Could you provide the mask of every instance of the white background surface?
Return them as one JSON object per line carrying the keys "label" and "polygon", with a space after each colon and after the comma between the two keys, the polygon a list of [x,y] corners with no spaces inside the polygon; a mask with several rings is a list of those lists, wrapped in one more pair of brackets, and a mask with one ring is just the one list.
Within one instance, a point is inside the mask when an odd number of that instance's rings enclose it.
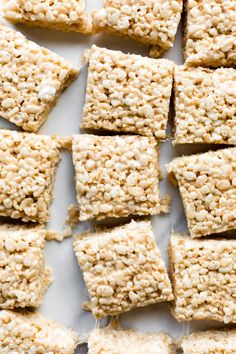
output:
{"label": "white background surface", "polygon": [[[91,314],[82,310],[82,303],[87,299],[87,291],[72,248],[72,239],[67,239],[60,243],[52,241],[47,243],[46,252],[46,262],[52,268],[54,275],[54,282],[47,291],[43,304],[40,309],[43,314],[72,328],[81,334],[85,334],[97,325]],[[149,49],[129,40],[104,34],[89,36],[73,33],[66,33],[43,29],[29,28],[22,26],[14,26],[33,41],[54,51],[68,60],[78,67],[81,66],[81,56],[85,48],[90,48],[91,44],[138,54],[148,55]],[[172,197],[171,213],[166,215],[153,217],[152,220],[156,241],[166,262],[168,261],[167,252],[168,241],[172,230],[187,232],[187,228],[181,200],[177,188],[173,187],[166,179],[165,165],[175,156],[194,152],[207,150],[203,146],[197,147],[173,147],[169,138],[161,147],[161,164],[164,178],[161,182],[161,194],[169,193]],[[40,132],[47,135],[54,134],[65,136],[80,132],[80,125],[85,95],[87,67],[83,65],[78,79],[63,93]],[[161,330],[169,332],[174,337],[182,336],[193,328],[203,329],[213,324],[199,323],[179,323],[171,316],[168,303],[162,303],[138,309],[120,316],[122,326],[147,331],[157,331]],[[76,203],[75,190],[73,179],[74,174],[70,152],[63,152],[61,161],[58,167],[54,189],[54,198],[51,210],[51,220],[47,227],[61,232],[67,213],[68,204]],[[179,29],[174,46],[164,57],[172,60],[179,64],[183,64],[181,44],[181,30]],[[88,13],[93,8],[99,8],[102,0],[88,0]],[[8,127],[19,130],[15,126],[0,118],[0,128]],[[89,223],[81,223],[76,230],[81,231],[90,227]],[[84,348],[78,349],[78,353],[87,352]],[[169,125],[168,130],[169,137],[171,133]]]}

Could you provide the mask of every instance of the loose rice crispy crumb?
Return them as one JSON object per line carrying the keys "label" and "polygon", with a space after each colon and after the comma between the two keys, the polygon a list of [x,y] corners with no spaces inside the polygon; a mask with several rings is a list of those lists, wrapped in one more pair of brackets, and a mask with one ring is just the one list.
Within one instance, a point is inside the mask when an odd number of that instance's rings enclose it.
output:
{"label": "loose rice crispy crumb", "polygon": [[221,239],[217,240],[211,239],[197,239],[193,240],[187,236],[179,235],[175,234],[171,238],[169,251],[170,255],[171,272],[173,283],[174,300],[173,313],[175,317],[178,321],[200,320],[214,320],[226,323],[236,323],[236,310],[235,293],[236,271],[235,266],[236,258],[236,240],[231,239],[227,240]]}
{"label": "loose rice crispy crumb", "polygon": [[141,354],[145,353],[166,354],[173,354],[174,352],[172,342],[170,336],[164,333],[144,333],[136,331],[130,330],[122,330],[100,329],[95,329],[90,333],[88,341],[88,354],[112,353],[119,354]]}
{"label": "loose rice crispy crumb", "polygon": [[89,232],[83,235],[77,235],[74,239],[74,249],[80,266],[83,272],[84,278],[86,284],[90,295],[92,314],[98,319],[109,315],[114,316],[131,310],[138,307],[142,307],[162,301],[171,301],[173,297],[170,283],[164,262],[156,245],[153,234],[150,221],[131,221],[130,223],[120,227],[116,227],[112,229],[93,233]]}
{"label": "loose rice crispy crumb", "polygon": [[74,354],[78,341],[78,335],[73,331],[56,322],[52,321],[36,312],[32,312],[26,311],[22,312],[6,311],[5,310],[0,312],[0,323],[1,331],[0,352],[3,353],[45,353],[68,354]]}
{"label": "loose rice crispy crumb", "polygon": [[236,353],[236,329],[229,330],[225,329],[226,330],[209,330],[202,332],[195,332],[181,339],[181,347],[183,351],[183,354],[214,354],[212,353],[221,354],[231,354]]}
{"label": "loose rice crispy crumb", "polygon": [[57,146],[57,142],[49,136],[30,134],[7,130],[0,130],[0,191],[0,216],[10,217],[14,219],[21,219],[25,222],[38,222],[42,224],[48,221],[49,217],[49,208],[51,200],[55,170],[60,158],[60,154]]}
{"label": "loose rice crispy crumb", "polygon": [[199,68],[188,68],[183,66],[177,67],[176,65],[174,78],[175,84],[175,138],[174,143],[202,143],[231,144],[236,145],[236,70],[232,68],[222,68],[214,70]]}
{"label": "loose rice crispy crumb", "polygon": [[183,2],[182,0],[177,0],[173,1],[169,0],[138,0],[104,0],[104,5],[99,11],[95,10],[93,13],[93,22],[94,30],[98,32],[103,31],[122,36],[127,36],[145,44],[156,45],[162,48],[167,49],[173,45],[182,10]]}
{"label": "loose rice crispy crumb", "polygon": [[78,75],[78,71],[68,62],[56,54],[45,48],[39,46],[35,43],[26,39],[23,34],[0,24],[0,115],[4,118],[26,130],[32,132],[37,132],[46,119],[50,111],[55,104],[63,89],[67,87],[74,78]]}
{"label": "loose rice crispy crumb", "polygon": [[109,130],[120,132],[131,132],[163,139],[166,137],[166,131],[172,86],[174,63],[165,59],[161,59],[157,60],[132,54],[127,54],[117,51],[97,47],[93,44],[90,54],[87,85],[86,99],[83,113],[82,128]]}
{"label": "loose rice crispy crumb", "polygon": [[100,220],[109,217],[125,217],[131,215],[152,215],[160,213],[161,209],[158,185],[159,170],[158,159],[158,154],[156,148],[156,141],[152,138],[128,135],[120,136],[99,136],[82,134],[84,135],[73,135],[73,162],[75,167],[76,179],[77,198],[80,210],[80,221],[95,219]]}
{"label": "loose rice crispy crumb", "polygon": [[24,308],[27,307],[38,307],[41,303],[45,292],[47,288],[52,281],[51,276],[51,270],[45,266],[45,259],[44,250],[46,242],[45,241],[45,234],[44,230],[38,227],[25,227],[2,224],[0,226],[0,309],[12,309],[18,307]]}
{"label": "loose rice crispy crumb", "polygon": [[184,39],[185,45],[184,54],[186,62],[184,63],[196,66],[216,67],[225,66],[236,66],[236,8],[234,0],[224,0],[220,1],[216,0],[186,0],[185,5],[186,14]]}
{"label": "loose rice crispy crumb", "polygon": [[176,158],[169,164],[168,169],[169,174],[177,180],[184,206],[190,232],[192,237],[199,237],[235,229],[236,227],[236,148],[229,148],[200,154],[187,156]]}
{"label": "loose rice crispy crumb", "polygon": [[51,28],[64,31],[71,31],[85,33],[90,33],[92,29],[91,21],[85,13],[85,0],[26,0],[3,0],[3,16],[9,21],[13,23],[20,23],[31,26],[37,26],[45,28]]}

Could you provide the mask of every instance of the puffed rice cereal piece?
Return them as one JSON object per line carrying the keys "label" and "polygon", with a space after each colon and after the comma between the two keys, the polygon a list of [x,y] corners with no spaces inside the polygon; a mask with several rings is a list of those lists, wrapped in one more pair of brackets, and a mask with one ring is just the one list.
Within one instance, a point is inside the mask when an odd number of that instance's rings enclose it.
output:
{"label": "puffed rice cereal piece", "polygon": [[43,223],[47,222],[49,218],[49,209],[52,197],[53,183],[55,171],[60,158],[60,153],[57,147],[57,143],[49,136],[39,135],[6,130],[0,130],[0,216],[9,217],[16,219],[21,219],[25,222],[29,221]]}
{"label": "puffed rice cereal piece", "polygon": [[88,354],[98,354],[102,353],[111,354],[155,354],[172,354],[174,353],[172,340],[171,340],[170,336],[164,333],[144,333],[136,331],[130,330],[123,330],[101,329],[95,329],[90,333],[88,341]]}
{"label": "puffed rice cereal piece", "polygon": [[27,131],[34,132],[38,131],[41,126],[45,121],[49,113],[55,104],[62,91],[65,89],[78,74],[78,70],[73,68],[71,64],[56,54],[45,48],[41,47],[35,43],[26,39],[23,34],[0,24],[0,115],[4,118]]}
{"label": "puffed rice cereal piece", "polygon": [[210,330],[202,332],[195,332],[181,339],[181,347],[183,351],[183,354],[236,354],[236,329],[230,330]]}
{"label": "puffed rice cereal piece", "polygon": [[131,132],[163,139],[166,137],[166,131],[172,87],[174,63],[165,59],[161,59],[157,60],[132,54],[126,54],[119,51],[115,51],[97,47],[93,45],[91,51],[89,63],[86,98],[83,114],[82,128],[101,129],[122,132]]}
{"label": "puffed rice cereal piece", "polygon": [[91,21],[85,13],[85,0],[14,0],[3,0],[3,16],[12,23],[19,23],[31,26],[37,26],[45,28],[52,28],[57,30],[78,32],[85,33],[90,33],[92,29]]}
{"label": "puffed rice cereal piece", "polygon": [[183,4],[183,0],[120,0],[104,0],[104,6],[99,10],[93,11],[93,22],[94,30],[98,32],[103,31],[122,36],[127,36],[134,40],[147,44],[157,46],[153,51],[153,53],[157,54],[157,47],[159,52],[170,48],[173,44],[182,11]]}
{"label": "puffed rice cereal piece", "polygon": [[114,316],[130,310],[163,301],[171,301],[173,298],[171,286],[165,265],[159,250],[156,245],[150,221],[132,221],[126,225],[107,230],[102,230],[94,233],[90,232],[82,235],[76,235],[74,239],[74,249],[88,289],[91,300],[91,311],[95,318],[101,318],[109,315]]}
{"label": "puffed rice cereal piece", "polygon": [[161,207],[158,184],[158,180],[160,173],[158,161],[158,154],[154,138],[127,135],[121,136],[99,136],[82,134],[84,135],[74,135],[72,145],[73,162],[75,167],[76,177],[77,200],[80,208],[80,221],[95,219],[100,220],[109,217],[125,217],[131,215],[154,215],[161,212]]}
{"label": "puffed rice cereal piece", "polygon": [[236,66],[236,5],[235,0],[185,0],[185,10],[186,16],[185,20],[184,45],[184,51],[185,63],[196,66],[216,67],[225,66]]}
{"label": "puffed rice cereal piece", "polygon": [[235,293],[236,271],[235,263],[236,261],[236,240],[228,239],[192,239],[188,236],[176,234],[171,236],[169,251],[170,259],[171,275],[173,283],[174,300],[173,309],[173,315],[179,321],[202,320],[213,320],[228,323],[236,323],[236,304]]}
{"label": "puffed rice cereal piece", "polygon": [[0,309],[7,309],[31,307],[38,307],[41,303],[46,290],[51,282],[51,270],[45,266],[45,257],[44,250],[46,242],[45,237],[45,231],[39,227],[29,227],[1,224],[0,227]]}
{"label": "puffed rice cereal piece", "polygon": [[56,322],[49,319],[36,312],[22,311],[23,312],[9,311],[4,310],[0,312],[0,331],[1,335],[0,344],[0,352],[4,354],[14,353],[21,354],[29,354],[33,353],[38,354],[48,353],[53,354],[74,354],[78,340],[78,335],[73,331]]}
{"label": "puffed rice cereal piece", "polygon": [[174,143],[178,144],[193,143],[236,144],[236,70],[232,68],[220,68],[215,70],[211,70],[206,68],[188,68],[183,66],[175,67],[174,81],[175,83],[174,89],[175,95],[175,126]]}
{"label": "puffed rice cereal piece", "polygon": [[204,153],[176,158],[169,164],[168,169],[169,177],[175,182],[177,181],[184,206],[191,237],[199,237],[231,230],[236,229],[236,148],[228,148],[216,151],[212,151]]}

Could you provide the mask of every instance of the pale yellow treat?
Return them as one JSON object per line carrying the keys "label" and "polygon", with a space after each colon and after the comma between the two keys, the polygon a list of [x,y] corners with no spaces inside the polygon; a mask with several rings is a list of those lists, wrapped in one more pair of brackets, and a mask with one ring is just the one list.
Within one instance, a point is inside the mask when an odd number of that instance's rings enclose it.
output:
{"label": "pale yellow treat", "polygon": [[151,138],[132,135],[118,136],[103,136],[87,135],[74,135],[72,144],[73,156],[73,162],[75,167],[76,179],[77,198],[80,209],[80,221],[95,219],[99,220],[109,217],[125,217],[131,215],[152,215],[160,213],[161,209],[158,184],[159,174],[158,155],[154,139]]}
{"label": "pale yellow treat", "polygon": [[174,0],[176,1],[167,0],[104,0],[104,4],[102,8],[93,12],[93,24],[95,31],[104,31],[112,34],[129,37],[134,40],[141,42],[145,44],[154,45],[165,50],[172,46],[174,41],[182,10],[183,2],[182,0]]}
{"label": "pale yellow treat", "polygon": [[13,23],[21,23],[26,25],[42,27],[65,31],[71,31],[85,33],[90,33],[92,29],[91,20],[86,16],[85,9],[86,0],[3,0],[3,16],[9,21]]}
{"label": "pale yellow treat", "polygon": [[109,315],[114,316],[127,311],[159,302],[173,300],[172,289],[165,265],[155,241],[150,221],[132,221],[128,224],[108,230],[95,232],[91,232],[81,235],[77,235],[74,239],[74,249],[80,266],[83,273],[85,282],[89,292],[91,303],[90,307],[93,315],[98,319]]}
{"label": "pale yellow treat", "polygon": [[23,34],[0,24],[0,116],[28,131],[37,132],[46,119],[61,93],[78,74],[78,70],[74,68],[71,64],[56,54],[45,48],[41,47],[35,43],[26,39]]}
{"label": "pale yellow treat", "polygon": [[186,16],[184,24],[185,24],[184,43],[184,56],[187,64],[201,66],[211,67],[232,66],[236,66],[236,5],[235,0],[186,0],[185,5]]}
{"label": "pale yellow treat", "polygon": [[210,330],[202,332],[196,332],[189,335],[185,337],[181,340],[181,347],[183,351],[183,354],[236,354],[236,329],[233,330]]}
{"label": "pale yellow treat", "polygon": [[172,87],[174,63],[165,59],[158,60],[140,56],[141,55],[128,54],[103,48],[99,48],[93,45],[90,53],[86,97],[83,114],[82,127],[84,128],[108,130],[120,132],[130,132],[162,139],[166,138],[166,130],[168,118],[170,99]]}
{"label": "pale yellow treat", "polygon": [[73,331],[56,322],[53,321],[43,316],[37,312],[32,312],[26,311],[22,312],[6,311],[5,310],[0,312],[0,331],[1,335],[0,344],[0,352],[4,354],[19,354],[29,354],[33,353],[42,354],[48,353],[53,354],[74,354],[78,340],[78,335]]}
{"label": "pale yellow treat", "polygon": [[175,158],[168,166],[168,172],[171,179],[178,184],[184,206],[191,237],[199,237],[221,232],[236,229],[236,148],[229,148],[216,151],[211,151],[206,153]]}
{"label": "pale yellow treat", "polygon": [[96,329],[91,332],[89,336],[88,343],[88,354],[98,354],[102,353],[111,354],[155,354],[171,354],[175,353],[173,348],[173,344],[170,336],[164,333],[144,333],[136,331],[130,330],[122,330],[100,329]]}
{"label": "pale yellow treat", "polygon": [[173,291],[174,295],[173,312],[174,317],[179,321],[202,320],[213,320],[228,323],[236,323],[236,305],[235,294],[236,272],[235,264],[236,260],[236,240],[216,239],[192,239],[188,236],[175,234],[171,236],[169,251],[170,259],[171,275],[173,283]]}
{"label": "pale yellow treat", "polygon": [[201,68],[189,68],[182,66],[175,66],[174,80],[175,84],[174,90],[175,94],[175,122],[174,143],[203,143],[226,144],[231,144],[236,145],[236,70],[232,68],[222,68],[214,70]]}
{"label": "pale yellow treat", "polygon": [[0,130],[0,216],[10,217],[14,219],[21,219],[25,222],[29,221],[43,223],[47,222],[49,218],[49,208],[51,203],[54,177],[57,165],[60,158],[60,154],[56,142],[50,136],[38,135],[7,130]]}
{"label": "pale yellow treat", "polygon": [[7,309],[31,307],[38,307],[41,303],[46,290],[51,282],[51,270],[45,266],[45,257],[44,250],[46,242],[45,239],[45,231],[39,227],[29,227],[1,224],[0,227],[0,309]]}

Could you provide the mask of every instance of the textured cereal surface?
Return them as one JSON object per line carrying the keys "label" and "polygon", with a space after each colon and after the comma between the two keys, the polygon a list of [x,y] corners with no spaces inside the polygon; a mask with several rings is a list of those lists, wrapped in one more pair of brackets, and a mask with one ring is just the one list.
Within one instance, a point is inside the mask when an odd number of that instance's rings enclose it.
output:
{"label": "textured cereal surface", "polygon": [[83,115],[82,128],[102,129],[137,133],[158,138],[165,138],[167,125],[172,84],[174,63],[165,59],[161,59],[157,60],[132,54],[126,54],[119,51],[110,50],[93,46],[91,52],[89,63],[89,72],[88,76],[86,98]]}
{"label": "textured cereal surface", "polygon": [[175,143],[204,143],[227,144],[232,144],[236,145],[236,70],[232,68],[223,68],[212,70],[205,68],[189,68],[176,66],[174,78],[175,86],[174,90],[175,94]]}
{"label": "textured cereal surface", "polygon": [[0,116],[30,132],[36,132],[45,121],[50,111],[55,104],[62,90],[69,85],[70,81],[78,74],[77,70],[73,68],[71,64],[56,54],[45,48],[39,46],[35,43],[26,39],[26,37],[19,32],[0,24]]}
{"label": "textured cereal surface", "polygon": [[76,236],[74,240],[74,249],[86,283],[91,299],[91,306],[92,314],[97,318],[101,318],[109,315],[113,316],[121,313],[126,312],[138,307],[142,307],[162,301],[169,301],[173,299],[171,286],[164,262],[156,245],[153,234],[150,221],[131,221],[129,224],[106,231],[102,231],[95,233],[89,233]]}
{"label": "textured cereal surface", "polygon": [[188,336],[184,337],[181,342],[181,346],[183,350],[183,354],[236,354],[236,330],[209,330],[204,332],[199,332],[193,333]]}
{"label": "textured cereal surface", "polygon": [[228,66],[236,66],[236,7],[235,0],[186,0],[185,5],[186,10],[185,33],[185,47],[184,54],[187,64],[213,67]]}
{"label": "textured cereal surface", "polygon": [[174,353],[172,345],[172,341],[170,337],[166,334],[162,333],[142,333],[137,331],[129,330],[119,330],[101,329],[97,329],[92,331],[89,336],[88,345],[88,354],[98,354],[102,353],[111,354],[145,354],[143,353],[152,354],[170,354]]}
{"label": "textured cereal surface", "polygon": [[48,221],[49,215],[49,208],[51,201],[54,176],[57,164],[60,158],[60,154],[56,142],[50,136],[38,135],[7,130],[0,130],[0,215],[17,219],[21,219],[26,222],[30,221],[35,222],[44,223]]}
{"label": "textured cereal surface", "polygon": [[78,339],[77,334],[71,330],[55,322],[44,317],[36,312],[31,313],[29,312],[23,312],[5,311],[6,310],[0,312],[0,331],[1,335],[0,346],[0,352],[6,354],[12,353],[23,354],[29,354],[33,353],[38,354],[74,354]]}
{"label": "textured cereal surface", "polygon": [[192,240],[189,236],[177,235],[172,235],[171,239],[169,252],[170,254],[171,272],[173,283],[174,300],[173,313],[175,317],[178,321],[200,320],[214,320],[226,323],[236,323],[236,303],[235,294],[236,272],[235,261],[236,263],[236,240],[214,239],[198,239]]}
{"label": "textured cereal surface", "polygon": [[93,23],[95,31],[105,31],[124,36],[128,36],[135,40],[140,41],[146,44],[156,45],[166,49],[173,45],[173,43],[182,10],[183,0],[157,0],[104,0],[104,6],[99,10],[93,12]]}
{"label": "textured cereal surface", "polygon": [[22,23],[27,25],[44,27],[48,28],[52,28],[65,31],[72,31],[86,33],[90,33],[92,28],[91,22],[85,13],[85,0],[13,0],[3,0],[4,5],[3,8],[3,14],[6,19],[14,23]]}
{"label": "textured cereal surface", "polygon": [[73,162],[75,167],[76,179],[77,198],[80,209],[80,220],[98,219],[103,219],[107,217],[125,217],[129,215],[153,215],[161,212],[158,184],[159,169],[158,160],[158,155],[154,139],[146,137],[126,135],[124,136],[99,136],[82,134],[84,135],[74,135],[72,144],[73,156]]}
{"label": "textured cereal surface", "polygon": [[235,229],[236,227],[236,148],[228,148],[195,155],[186,156],[174,159],[168,166],[168,171],[171,178],[172,174],[177,181],[184,206],[190,232],[192,237],[199,237],[203,236]]}
{"label": "textured cereal surface", "polygon": [[31,228],[12,226],[13,227],[1,223],[0,228],[0,309],[10,309],[18,307],[38,307],[41,303],[45,292],[51,281],[51,271],[45,267],[45,262],[44,249],[46,244],[44,230],[38,228]]}

